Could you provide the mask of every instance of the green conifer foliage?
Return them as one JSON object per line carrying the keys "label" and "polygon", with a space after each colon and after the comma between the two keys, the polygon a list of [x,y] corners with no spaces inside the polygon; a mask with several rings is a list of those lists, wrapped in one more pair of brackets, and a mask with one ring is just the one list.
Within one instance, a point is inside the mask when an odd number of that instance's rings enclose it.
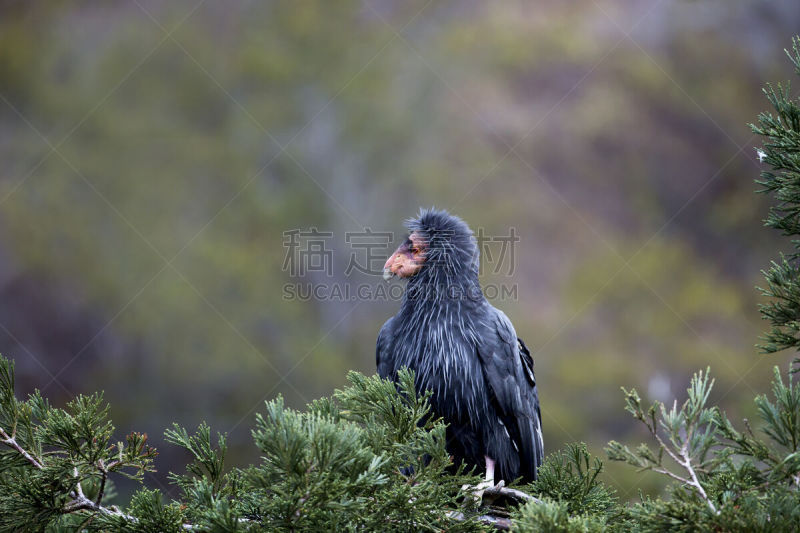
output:
{"label": "green conifer foliage", "polygon": [[169,480],[180,488],[180,500],[170,502],[157,490],[140,489],[123,510],[109,504],[108,484],[112,476],[120,474],[141,480],[144,472],[153,469],[154,449],[146,445],[146,436],[132,433],[125,442],[111,443],[113,427],[107,417],[108,407],[99,395],[78,397],[63,410],[52,407],[37,392],[22,402],[14,396],[13,363],[0,357],[0,437],[5,445],[0,451],[0,531],[118,531],[122,532],[237,531],[485,531],[487,518],[480,516],[470,488],[480,481],[478,477],[454,471],[445,446],[445,425],[429,416],[428,395],[416,395],[411,372],[401,373],[399,384],[351,372],[350,386],[312,404],[303,412],[286,408],[281,397],[266,403],[265,411],[257,415],[252,437],[262,456],[262,463],[240,470],[225,467],[226,437],[216,434],[204,423],[192,434],[177,425],[166,431],[167,442],[185,448],[192,458],[185,474],[172,474]]}
{"label": "green conifer foliage", "polygon": [[[797,262],[800,257],[800,192],[800,107],[797,99],[792,97],[791,86],[788,82],[785,87],[779,83],[776,87],[768,84],[764,91],[775,112],[760,113],[757,125],[751,125],[752,130],[763,138],[763,150],[759,150],[759,159],[772,168],[762,172],[757,183],[763,187],[759,192],[771,195],[776,202],[770,209],[764,225],[781,231],[783,235],[792,237],[792,251],[771,264],[770,268],[763,272],[768,285],[760,291],[772,301],[760,306],[762,317],[771,323],[771,329],[763,337],[763,343],[760,347],[765,353],[772,353],[788,348],[800,348],[800,267]],[[792,50],[786,52],[795,68],[796,74],[800,75],[800,39],[794,38],[792,44]]]}

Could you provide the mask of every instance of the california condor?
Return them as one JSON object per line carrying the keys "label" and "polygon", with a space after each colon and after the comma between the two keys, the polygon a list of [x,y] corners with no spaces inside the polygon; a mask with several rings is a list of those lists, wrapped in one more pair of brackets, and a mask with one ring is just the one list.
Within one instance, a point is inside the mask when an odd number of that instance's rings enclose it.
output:
{"label": "california condor", "polygon": [[431,413],[447,422],[447,448],[455,463],[485,468],[487,484],[494,485],[495,478],[510,482],[520,477],[527,482],[535,480],[543,455],[540,409],[530,352],[518,337],[508,317],[485,300],[478,278],[479,252],[472,232],[463,220],[442,210],[421,210],[418,218],[407,221],[409,236],[391,256],[384,266],[384,277],[388,279],[395,275],[408,280],[399,312],[384,324],[378,336],[376,351],[377,369],[380,376],[396,380],[398,370],[405,366],[415,372],[417,391],[432,390]]}

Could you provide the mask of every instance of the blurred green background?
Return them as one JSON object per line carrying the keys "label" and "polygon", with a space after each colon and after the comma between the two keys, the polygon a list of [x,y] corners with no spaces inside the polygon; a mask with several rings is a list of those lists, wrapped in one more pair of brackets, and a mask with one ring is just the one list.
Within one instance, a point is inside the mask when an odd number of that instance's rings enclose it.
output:
{"label": "blurred green background", "polygon": [[[508,314],[535,356],[548,453],[566,441],[585,440],[597,454],[609,439],[628,441],[643,437],[624,409],[619,386],[637,387],[647,399],[683,398],[691,372],[709,365],[718,381],[712,397],[734,417],[752,416],[754,393],[765,392],[773,364],[785,366],[793,354],[757,355],[759,272],[787,243],[760,226],[768,201],[753,194],[759,166],[748,125],[767,104],[760,87],[794,77],[783,51],[800,27],[800,4],[793,0],[453,2],[435,1],[122,2],[0,1],[0,352],[16,361],[20,394],[39,388],[58,406],[79,393],[105,390],[119,432],[147,431],[156,445],[172,420],[193,428],[203,419],[231,437],[233,465],[258,460],[248,432],[256,410],[280,392],[296,408],[342,385],[349,368],[373,374],[377,330],[400,305],[389,298],[286,299],[285,284],[382,285],[381,276],[344,272],[355,250],[345,235],[370,228],[402,236],[402,221],[423,206],[445,207],[491,236],[518,235],[511,268],[484,268],[482,283],[513,288],[517,296],[493,302]],[[289,273],[285,231],[330,231],[331,272]],[[609,464],[607,478],[626,499],[658,488],[658,479]],[[187,459],[163,444],[154,485]]]}

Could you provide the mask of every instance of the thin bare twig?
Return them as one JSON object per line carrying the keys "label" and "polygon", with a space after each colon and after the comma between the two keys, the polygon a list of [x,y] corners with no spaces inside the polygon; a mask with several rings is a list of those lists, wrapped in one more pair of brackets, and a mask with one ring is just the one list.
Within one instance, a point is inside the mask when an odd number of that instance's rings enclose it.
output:
{"label": "thin bare twig", "polygon": [[99,506],[101,504],[105,489],[107,479],[108,475],[108,471],[103,460],[99,458],[97,466],[101,473],[101,477],[100,486],[95,501]]}
{"label": "thin bare twig", "polygon": [[688,479],[681,477],[669,470],[660,466],[659,468],[651,468],[654,472],[666,475],[686,485],[690,484],[690,481]]}
{"label": "thin bare twig", "polygon": [[692,466],[686,442],[681,449],[681,454],[685,462],[680,463],[689,473],[691,477],[691,481],[688,485],[695,487],[700,495],[706,502],[713,513],[719,514],[719,512],[707,495],[704,489],[697,478],[695,470]]}
{"label": "thin bare twig", "polygon": [[8,435],[3,428],[0,428],[0,437],[3,443],[17,451],[21,455],[29,462],[38,469],[42,469],[43,467],[41,463],[29,453],[20,446],[13,437]]}

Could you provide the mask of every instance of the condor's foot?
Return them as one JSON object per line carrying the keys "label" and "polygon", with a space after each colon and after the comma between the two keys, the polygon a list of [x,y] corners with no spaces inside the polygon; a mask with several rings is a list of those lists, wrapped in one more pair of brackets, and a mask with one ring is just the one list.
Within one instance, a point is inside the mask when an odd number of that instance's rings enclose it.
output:
{"label": "condor's foot", "polygon": [[[465,485],[461,489],[467,492],[472,492],[473,498],[477,504],[480,504],[483,498],[484,491],[495,486],[494,475],[495,461],[486,455],[485,460],[486,473],[484,481],[475,486]],[[503,484],[502,480],[500,483]]]}

